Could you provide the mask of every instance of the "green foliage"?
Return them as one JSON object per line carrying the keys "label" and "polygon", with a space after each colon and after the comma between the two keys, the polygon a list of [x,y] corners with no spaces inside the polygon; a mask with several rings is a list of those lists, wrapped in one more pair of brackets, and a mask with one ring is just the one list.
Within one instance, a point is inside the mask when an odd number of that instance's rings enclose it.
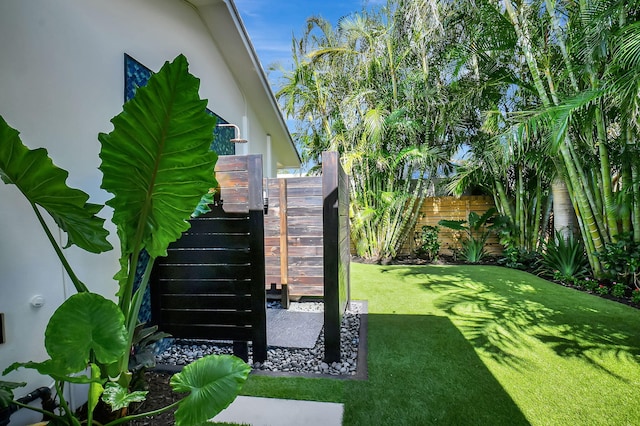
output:
{"label": "green foliage", "polygon": [[[206,102],[198,97],[199,81],[189,73],[186,58],[181,55],[150,78],[147,86],[138,89],[135,97],[124,106],[124,111],[113,119],[114,129],[110,134],[100,134],[103,180],[102,187],[114,195],[107,203],[112,209],[121,249],[120,270],[116,275],[119,285],[117,304],[89,291],[76,277],[39,211],[42,207],[69,236],[69,242],[92,252],[102,252],[112,247],[106,242],[107,231],[102,228],[103,220],[94,215],[104,207],[87,203],[88,195],[66,186],[67,172],[55,167],[43,149],[28,150],[18,138],[18,133],[0,117],[0,175],[5,183],[15,184],[30,203],[63,265],[79,292],[63,302],[50,319],[45,335],[45,347],[50,359],[40,362],[13,363],[3,374],[21,368],[30,368],[55,379],[57,389],[62,389],[65,382],[90,384],[88,392],[88,424],[93,424],[93,410],[101,399],[115,410],[126,408],[131,402],[144,400],[144,392],[131,392],[131,369],[150,365],[148,347],[162,335],[153,328],[142,328],[137,324],[140,305],[155,258],[166,254],[167,245],[178,239],[189,226],[188,220],[201,201],[208,199],[207,193],[217,186],[213,173],[217,155],[209,150],[216,120],[205,112]],[[188,397],[181,409],[182,425],[200,424],[195,419],[204,412],[213,416],[223,401],[232,401],[246,377],[249,367],[240,360],[224,358],[218,362],[214,359],[198,360],[183,376],[208,391],[199,393],[198,404]],[[64,399],[64,394],[59,392],[60,414],[48,413],[55,424],[80,425]],[[133,286],[142,250],[148,251],[150,258],[138,289],[134,291]],[[7,406],[13,397],[11,390],[18,384],[0,385],[1,407]],[[208,369],[235,379],[233,386],[213,376]],[[135,418],[144,417],[144,413],[116,420],[116,424]],[[89,367],[90,377],[81,373]],[[139,350],[130,358],[132,347]],[[205,412],[201,406],[211,404]]]}
{"label": "green foliage", "polygon": [[611,288],[611,294],[616,297],[621,298],[625,296],[627,286],[624,283],[614,282]]}
{"label": "green foliage", "polygon": [[640,289],[634,289],[632,292],[632,296],[631,298],[632,302],[639,304],[640,304]]}
{"label": "green foliage", "polygon": [[132,374],[132,378],[130,386],[131,390],[141,390],[146,389],[144,374],[147,369],[152,368],[156,366],[155,351],[155,344],[165,338],[171,337],[169,333],[159,332],[157,326],[145,327],[145,324],[138,324],[134,332],[131,351],[128,366],[129,370]]}
{"label": "green foliage", "polygon": [[437,260],[440,247],[440,244],[438,236],[439,232],[439,227],[435,226],[423,225],[419,234],[416,239],[416,254],[421,257],[425,256],[430,261]]}
{"label": "green foliage", "polygon": [[[188,63],[183,58],[153,76],[144,90],[138,90],[133,100],[125,104],[123,112],[112,119],[114,130],[108,134],[101,133],[98,138],[102,146],[100,154],[103,179],[101,187],[113,194],[113,198],[105,203],[114,209],[112,221],[118,226],[124,256],[128,256],[143,246],[152,258],[166,255],[166,248],[170,242],[176,241],[189,226],[185,219],[190,217],[203,195],[216,185],[213,179],[212,165],[216,163],[217,155],[209,150],[216,119],[205,112],[207,102],[198,98],[199,81],[187,72]],[[141,170],[142,174],[122,173],[130,169]],[[159,102],[162,98],[171,102]],[[184,179],[187,172],[190,180]],[[148,126],[141,126],[144,121]],[[148,120],[150,114],[154,119]]]}
{"label": "green foliage", "polygon": [[470,239],[466,240],[461,243],[462,247],[460,254],[464,260],[470,263],[477,263],[481,261],[487,254],[485,248],[486,238],[482,239]]}
{"label": "green foliage", "polygon": [[570,233],[566,239],[560,232],[556,232],[554,239],[548,242],[542,255],[541,270],[561,280],[568,280],[584,276],[587,271],[588,263],[584,251],[584,247],[581,241]]}
{"label": "green foliage", "polygon": [[574,283],[578,288],[586,290],[591,292],[595,292],[599,285],[598,281],[589,277],[585,277],[583,278],[577,278],[573,280]]}
{"label": "green foliage", "polygon": [[504,249],[502,257],[498,262],[500,264],[513,269],[530,270],[534,270],[539,267],[540,257],[537,252],[531,252],[523,248],[509,246]]}
{"label": "green foliage", "polygon": [[68,298],[54,313],[49,321],[45,333],[45,347],[52,361],[60,361],[60,365],[65,365],[65,370],[62,374],[76,373],[84,370],[89,363],[90,359],[103,365],[109,365],[119,360],[128,350],[124,315],[115,303],[95,293],[78,293]]}
{"label": "green foliage", "polygon": [[461,241],[461,255],[468,263],[477,263],[485,257],[487,253],[485,249],[485,244],[493,227],[485,225],[493,219],[496,212],[496,208],[491,208],[479,216],[477,212],[470,212],[468,216],[468,220],[440,220],[437,224],[456,231],[464,231],[467,237]]}
{"label": "green foliage", "polygon": [[175,414],[176,425],[195,425],[204,422],[213,417],[229,405],[233,400],[247,378],[251,368],[237,357],[226,355],[219,356],[206,356],[191,364],[185,366],[181,372],[174,375],[169,382],[175,392],[181,393],[188,392],[188,396],[182,400],[178,409]]}
{"label": "green foliage", "polygon": [[141,402],[146,399],[147,391],[136,391],[129,393],[129,390],[114,382],[110,382],[106,384],[102,397],[102,399],[115,411],[128,407],[131,402]]}
{"label": "green foliage", "polygon": [[24,382],[14,382],[0,381],[0,409],[7,407],[11,404],[14,398],[13,390],[17,388],[26,386],[28,384]]}
{"label": "green foliage", "polygon": [[312,17],[307,20],[306,30],[300,38],[292,40],[293,70],[282,72],[282,83],[276,95],[288,117],[296,120],[296,135],[304,162],[320,164],[323,151],[338,151],[346,172],[350,175],[351,191],[351,237],[359,256],[380,262],[395,257],[405,241],[412,236],[421,205],[435,179],[449,172],[456,130],[467,125],[460,108],[455,108],[456,98],[444,87],[437,73],[425,73],[423,69],[436,69],[441,61],[451,63],[441,50],[432,48],[441,38],[442,32],[425,27],[422,7],[415,2],[408,2],[399,7],[393,2],[387,7],[368,8],[345,17],[334,27],[324,19]]}
{"label": "green foliage", "polygon": [[597,253],[598,258],[600,259],[604,269],[611,279],[622,282],[630,286],[634,286],[640,289],[638,275],[640,272],[640,242],[634,241],[633,235],[628,233],[619,236],[618,242],[606,244],[603,251]]}
{"label": "green foliage", "polygon": [[89,196],[80,190],[71,188],[66,185],[68,172],[55,166],[44,148],[30,150],[23,145],[19,137],[19,132],[8,125],[0,115],[0,177],[7,184],[14,184],[29,201],[31,205],[43,208],[55,221],[62,231],[67,232],[68,240],[65,248],[74,245],[93,253],[99,253],[113,249],[111,245],[106,239],[108,232],[103,227],[104,219],[95,216],[104,206],[88,203]]}

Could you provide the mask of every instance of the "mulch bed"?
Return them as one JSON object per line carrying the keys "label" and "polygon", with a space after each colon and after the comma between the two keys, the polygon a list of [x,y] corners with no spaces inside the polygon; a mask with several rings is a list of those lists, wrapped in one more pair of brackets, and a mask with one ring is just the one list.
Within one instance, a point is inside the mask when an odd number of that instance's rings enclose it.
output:
{"label": "mulch bed", "polygon": [[[148,384],[148,388],[149,392],[145,401],[133,409],[133,414],[152,411],[165,407],[179,400],[187,394],[178,394],[172,391],[169,385],[169,381],[173,373],[158,371],[149,371],[145,373],[145,378]],[[129,425],[134,426],[169,426],[174,424],[174,410],[170,411],[154,416],[130,422]]]}

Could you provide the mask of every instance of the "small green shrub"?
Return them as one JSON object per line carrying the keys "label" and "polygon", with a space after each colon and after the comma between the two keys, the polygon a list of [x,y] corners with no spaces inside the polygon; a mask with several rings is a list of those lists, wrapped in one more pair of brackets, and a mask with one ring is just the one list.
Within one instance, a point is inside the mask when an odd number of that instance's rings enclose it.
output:
{"label": "small green shrub", "polygon": [[604,250],[596,254],[601,261],[605,270],[612,280],[625,283],[630,286],[638,287],[640,268],[640,243],[633,241],[633,234],[627,233],[620,236],[617,242],[606,244]]}
{"label": "small green shrub", "polygon": [[592,279],[588,277],[585,278],[580,280],[579,279],[580,285],[580,287],[585,289],[586,290],[594,292],[599,285],[598,281]]}
{"label": "small green shrub", "polygon": [[486,238],[476,240],[476,239],[471,238],[462,242],[461,257],[466,261],[470,263],[477,263],[481,261],[487,254],[487,253],[484,247],[485,246]]}
{"label": "small green shrub", "polygon": [[606,295],[609,294],[609,288],[604,284],[599,284],[597,288],[595,290],[598,294],[602,295]]}
{"label": "small green shrub", "polygon": [[523,248],[513,247],[508,247],[504,249],[502,257],[498,262],[500,264],[509,268],[525,270],[532,270],[538,268],[540,261],[540,255],[534,251],[529,251]]}
{"label": "small green shrub", "polygon": [[440,243],[438,238],[439,232],[439,226],[434,226],[425,225],[421,227],[421,231],[416,238],[417,242],[416,253],[419,257],[426,257],[429,261],[433,261],[437,260],[440,248]]}
{"label": "small green shrub", "polygon": [[554,239],[548,242],[542,255],[541,270],[552,276],[557,277],[564,281],[574,278],[581,278],[587,271],[587,260],[582,242],[571,234],[565,239],[561,233],[556,232]]}
{"label": "small green shrub", "polygon": [[614,282],[611,289],[611,293],[613,296],[621,298],[625,296],[626,290],[626,285],[623,283]]}
{"label": "small green shrub", "polygon": [[640,289],[635,289],[632,291],[632,295],[631,298],[632,302],[640,304]]}

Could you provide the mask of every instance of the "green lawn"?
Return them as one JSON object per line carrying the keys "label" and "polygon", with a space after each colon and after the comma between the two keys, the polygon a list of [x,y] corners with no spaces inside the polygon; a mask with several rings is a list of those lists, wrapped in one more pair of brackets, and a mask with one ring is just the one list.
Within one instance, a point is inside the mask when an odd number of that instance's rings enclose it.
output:
{"label": "green lawn", "polygon": [[369,301],[368,365],[370,378],[366,381],[264,377],[252,376],[242,392],[247,395],[340,402],[345,404],[344,425],[521,425],[640,425],[640,311],[632,308],[557,285],[520,271],[490,266],[383,266],[352,264],[352,298]]}

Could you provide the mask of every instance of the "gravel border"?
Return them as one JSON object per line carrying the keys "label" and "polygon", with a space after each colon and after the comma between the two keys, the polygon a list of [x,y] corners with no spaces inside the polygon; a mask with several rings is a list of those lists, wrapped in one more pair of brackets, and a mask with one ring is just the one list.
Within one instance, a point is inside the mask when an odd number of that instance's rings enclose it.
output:
{"label": "gravel border", "polygon": [[[367,303],[362,301],[352,301],[345,312],[341,327],[341,360],[330,364],[324,363],[324,330],[321,331],[315,346],[310,349],[284,348],[269,346],[267,352],[267,360],[263,363],[253,363],[251,343],[249,346],[249,363],[252,367],[252,374],[286,376],[347,378],[366,378],[366,321]],[[214,354],[233,354],[232,342],[182,339],[175,339],[171,346],[156,356],[157,370],[178,371],[185,365],[203,356]],[[306,312],[323,312],[325,305],[321,302],[291,302],[289,309],[293,311]],[[278,302],[268,304],[270,309],[279,309]]]}

